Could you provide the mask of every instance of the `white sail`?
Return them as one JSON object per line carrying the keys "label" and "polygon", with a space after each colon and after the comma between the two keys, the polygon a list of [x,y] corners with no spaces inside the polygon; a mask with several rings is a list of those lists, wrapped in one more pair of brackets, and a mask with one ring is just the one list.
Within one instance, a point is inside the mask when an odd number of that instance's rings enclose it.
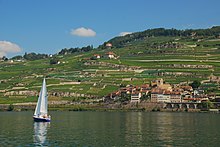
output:
{"label": "white sail", "polygon": [[34,115],[36,116],[41,115],[47,115],[47,104],[48,106],[47,101],[48,97],[47,99],[47,94],[46,83],[45,78],[44,78],[42,87],[40,93],[37,104],[37,106],[36,106]]}

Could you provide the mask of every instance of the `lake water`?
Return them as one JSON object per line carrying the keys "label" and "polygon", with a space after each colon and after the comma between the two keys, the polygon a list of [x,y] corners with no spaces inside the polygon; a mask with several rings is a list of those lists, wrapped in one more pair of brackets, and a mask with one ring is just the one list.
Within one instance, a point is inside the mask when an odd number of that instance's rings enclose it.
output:
{"label": "lake water", "polygon": [[204,147],[211,146],[220,146],[220,114],[194,113],[179,113],[157,112],[55,112],[50,112],[53,120],[49,123],[33,123],[32,116],[33,112],[0,112],[0,146],[17,146],[21,147],[26,146],[59,146],[61,147],[66,146],[95,147],[108,147],[116,146],[114,147],[152,146],[150,147],[159,146],[204,146]]}

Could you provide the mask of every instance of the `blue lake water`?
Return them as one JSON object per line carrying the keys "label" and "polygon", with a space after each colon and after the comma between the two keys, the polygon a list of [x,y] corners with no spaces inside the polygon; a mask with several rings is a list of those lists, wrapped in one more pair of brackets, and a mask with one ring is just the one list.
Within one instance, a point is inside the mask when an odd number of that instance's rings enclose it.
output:
{"label": "blue lake water", "polygon": [[157,112],[69,112],[65,111],[63,112],[55,111],[50,113],[52,117],[52,121],[49,123],[35,123],[32,119],[33,112],[0,112],[0,146],[17,146],[21,147],[26,146],[57,146],[61,147],[65,146],[96,147],[100,147],[113,146],[117,147],[150,146],[205,146],[203,147],[212,146],[220,146],[220,114],[196,113],[179,113]]}

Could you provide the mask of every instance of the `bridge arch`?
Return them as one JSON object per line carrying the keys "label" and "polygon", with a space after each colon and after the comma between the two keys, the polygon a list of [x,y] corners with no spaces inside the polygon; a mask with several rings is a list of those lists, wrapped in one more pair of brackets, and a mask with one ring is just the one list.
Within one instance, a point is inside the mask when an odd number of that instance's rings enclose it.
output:
{"label": "bridge arch", "polygon": [[166,108],[171,109],[172,109],[172,104],[171,103],[167,103],[166,106]]}
{"label": "bridge arch", "polygon": [[180,105],[178,104],[174,104],[173,108],[180,108]]}
{"label": "bridge arch", "polygon": [[188,108],[187,107],[187,106],[184,102],[182,105],[183,110],[184,109]]}
{"label": "bridge arch", "polygon": [[191,109],[196,109],[195,105],[191,103],[189,105],[190,110]]}
{"label": "bridge arch", "polygon": [[197,109],[202,109],[202,103],[198,103],[200,104],[197,104]]}

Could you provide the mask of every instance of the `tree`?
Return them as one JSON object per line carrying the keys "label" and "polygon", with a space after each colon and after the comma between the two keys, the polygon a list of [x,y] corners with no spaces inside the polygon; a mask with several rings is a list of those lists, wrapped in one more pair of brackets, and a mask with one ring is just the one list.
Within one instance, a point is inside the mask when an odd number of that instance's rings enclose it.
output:
{"label": "tree", "polygon": [[13,57],[10,59],[15,60],[22,60],[23,58],[23,56],[19,55]]}
{"label": "tree", "polygon": [[93,50],[93,46],[91,45],[92,46],[88,46],[80,48],[76,47],[78,48],[68,48],[70,49],[65,48],[61,50],[58,54],[60,55],[71,54],[79,52],[88,52],[92,50]]}
{"label": "tree", "polygon": [[206,102],[202,102],[201,105],[201,106],[203,109],[207,109],[214,108],[214,104],[210,101],[204,101]]}
{"label": "tree", "polygon": [[14,110],[14,106],[11,104],[9,105],[7,110],[9,111],[13,111]]}
{"label": "tree", "polygon": [[43,54],[29,53],[25,53],[25,55],[23,57],[24,59],[32,61],[34,60],[43,59],[47,58],[49,56],[47,54]]}
{"label": "tree", "polygon": [[121,94],[121,98],[118,100],[121,102],[129,101],[131,96],[130,94],[122,93]]}
{"label": "tree", "polygon": [[2,60],[7,61],[8,61],[8,59],[5,55],[4,57],[3,55]]}
{"label": "tree", "polygon": [[196,80],[194,81],[190,84],[188,85],[192,86],[193,90],[194,89],[198,88],[201,84],[201,82],[200,82]]}
{"label": "tree", "polygon": [[54,58],[50,60],[50,64],[52,65],[55,64],[56,64],[60,61],[56,58]]}

